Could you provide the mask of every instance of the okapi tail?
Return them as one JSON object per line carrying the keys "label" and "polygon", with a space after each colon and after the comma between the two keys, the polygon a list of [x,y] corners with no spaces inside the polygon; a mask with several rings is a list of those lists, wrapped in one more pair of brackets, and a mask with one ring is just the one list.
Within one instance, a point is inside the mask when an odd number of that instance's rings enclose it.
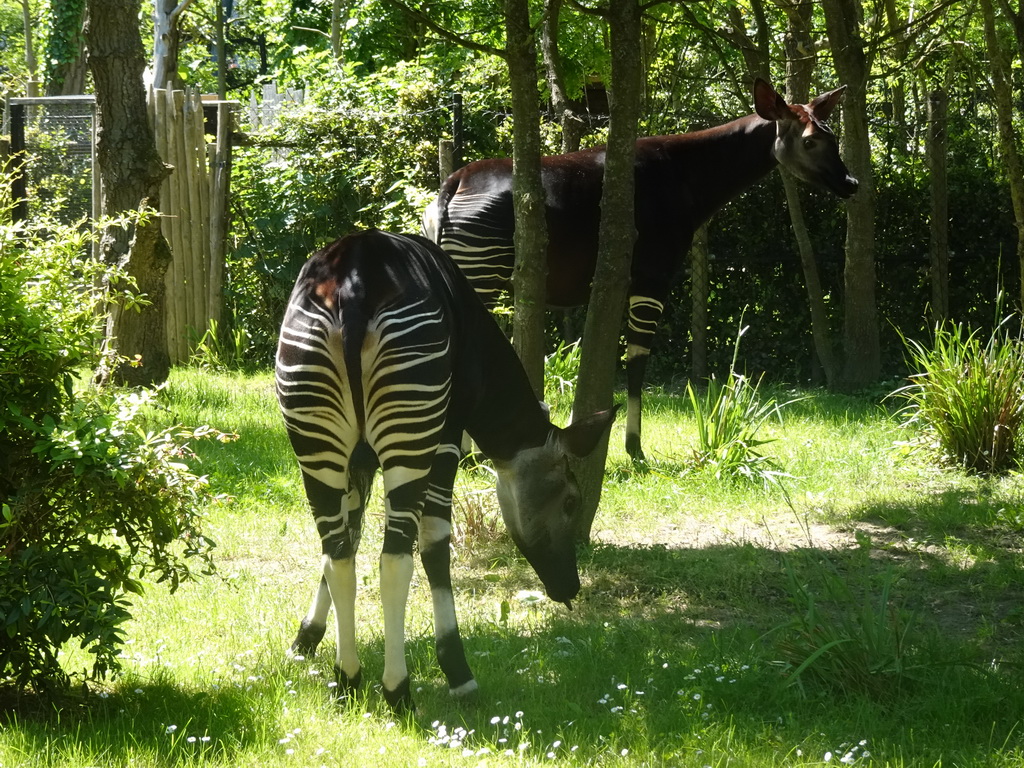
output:
{"label": "okapi tail", "polygon": [[341,324],[342,332],[341,342],[343,360],[351,391],[357,424],[361,434],[365,427],[365,408],[361,352],[364,344],[369,320],[366,310],[365,286],[361,282],[350,279],[344,282],[340,289]]}
{"label": "okapi tail", "polygon": [[440,244],[442,234],[447,217],[448,205],[458,188],[460,182],[455,173],[443,181],[439,194],[431,202],[424,211],[422,225],[423,235],[433,243]]}

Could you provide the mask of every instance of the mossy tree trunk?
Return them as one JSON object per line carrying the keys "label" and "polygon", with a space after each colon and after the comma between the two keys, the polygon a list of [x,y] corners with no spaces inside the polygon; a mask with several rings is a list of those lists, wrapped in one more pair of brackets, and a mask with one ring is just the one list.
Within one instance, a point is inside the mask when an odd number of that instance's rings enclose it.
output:
{"label": "mossy tree trunk", "polygon": [[[573,415],[575,419],[612,406],[615,373],[618,365],[618,343],[628,290],[632,252],[636,234],[634,215],[634,176],[635,146],[642,88],[641,37],[641,8],[636,0],[611,0],[607,14],[610,36],[611,60],[610,121],[601,204],[598,257],[587,313]],[[596,449],[584,459],[575,461],[574,470],[583,496],[577,526],[578,538],[589,543],[600,499],[608,445],[607,433]]]}
{"label": "mossy tree trunk", "polygon": [[[107,348],[118,355],[97,374],[100,381],[128,385],[150,385],[165,381],[170,370],[164,316],[164,275],[172,257],[161,231],[158,217],[160,184],[170,170],[161,162],[147,117],[146,98],[142,77],[145,61],[139,25],[140,0],[88,0],[85,34],[89,67],[94,79],[98,117],[97,158],[102,188],[101,211],[107,217],[120,217],[132,211],[148,211],[136,224],[107,226],[101,237],[101,254],[106,263],[119,265],[137,284],[131,292],[144,298],[145,304],[138,311],[117,300],[110,309],[106,338]],[[116,286],[122,293],[128,286]]]}

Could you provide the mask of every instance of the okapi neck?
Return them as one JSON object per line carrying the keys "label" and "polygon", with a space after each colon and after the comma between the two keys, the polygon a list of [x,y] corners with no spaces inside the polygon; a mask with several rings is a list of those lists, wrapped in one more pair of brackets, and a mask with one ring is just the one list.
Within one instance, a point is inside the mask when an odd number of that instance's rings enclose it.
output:
{"label": "okapi neck", "polygon": [[481,364],[482,378],[477,407],[471,413],[465,428],[484,454],[495,462],[509,461],[522,450],[542,446],[550,435],[551,426],[546,413],[537,399],[514,350],[494,325],[495,338],[482,346]]}
{"label": "okapi neck", "polygon": [[763,119],[756,115],[749,115],[716,127],[677,136],[665,137],[668,152],[695,186],[693,201],[699,221],[703,222],[723,206],[762,178],[777,166],[778,162],[773,153],[777,128],[774,122]]}

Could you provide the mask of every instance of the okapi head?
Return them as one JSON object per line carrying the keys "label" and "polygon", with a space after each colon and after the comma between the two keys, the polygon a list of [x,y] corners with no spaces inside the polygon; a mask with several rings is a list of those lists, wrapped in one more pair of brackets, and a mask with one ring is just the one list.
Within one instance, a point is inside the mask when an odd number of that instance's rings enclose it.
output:
{"label": "okapi head", "polygon": [[576,519],[580,505],[580,492],[570,467],[569,456],[581,458],[591,453],[609,429],[617,410],[617,406],[562,428],[551,425],[547,440],[540,446],[521,450],[509,461],[495,463],[497,474],[497,497],[507,529],[515,543],[539,576],[550,598],[571,608],[571,600],[579,593],[580,583],[576,557]]}
{"label": "okapi head", "polygon": [[836,138],[825,122],[842,99],[846,89],[845,85],[819,96],[806,105],[790,105],[766,82],[758,77],[754,85],[754,96],[756,112],[761,118],[776,122],[777,132],[773,153],[779,164],[798,178],[814,186],[830,190],[840,198],[848,198],[856,192],[859,182],[851,176],[840,155]]}

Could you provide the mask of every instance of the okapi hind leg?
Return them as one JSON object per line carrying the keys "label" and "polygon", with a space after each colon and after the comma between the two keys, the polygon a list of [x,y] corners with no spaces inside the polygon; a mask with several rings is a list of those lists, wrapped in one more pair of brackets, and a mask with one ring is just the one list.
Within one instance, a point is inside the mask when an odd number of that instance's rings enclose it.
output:
{"label": "okapi hind leg", "polygon": [[290,652],[294,658],[301,660],[314,655],[326,632],[326,621],[328,612],[331,606],[331,597],[326,579],[323,575],[314,595],[312,603],[305,617],[301,620],[299,630],[290,648]]}
{"label": "okapi hind leg", "polygon": [[451,580],[450,561],[451,523],[441,518],[424,516],[420,533],[420,547],[421,559],[430,587],[433,606],[435,637],[435,648],[439,664],[448,682],[450,695],[457,698],[469,697],[479,689],[468,663],[458,624]]}
{"label": "okapi hind leg", "polygon": [[312,656],[325,633],[327,614],[333,603],[336,622],[335,695],[340,699],[347,699],[360,684],[361,670],[356,644],[355,617],[356,582],[355,559],[359,546],[365,502],[378,464],[376,456],[364,441],[356,444],[347,462],[348,472],[339,482],[350,487],[347,492],[330,486],[313,477],[311,473],[304,473],[304,485],[322,543],[323,559],[323,573],[309,610],[301,622],[299,630],[291,649],[294,655]]}
{"label": "okapi hind leg", "polygon": [[413,710],[410,681],[405,653],[405,624],[407,603],[414,568],[413,549],[417,538],[427,485],[427,472],[405,467],[389,467],[385,459],[384,471],[386,526],[380,564],[380,589],[384,623],[384,668],[382,678],[383,697],[395,712],[408,712]]}
{"label": "okapi hind leg", "polygon": [[355,603],[357,586],[354,552],[350,557],[335,559],[325,556],[324,571],[335,609],[337,625],[337,648],[334,668],[336,685],[335,696],[339,701],[347,701],[361,683],[361,666],[357,651],[355,625]]}
{"label": "okapi hind leg", "polygon": [[647,296],[632,294],[629,299],[629,310],[627,334],[627,416],[625,445],[627,453],[634,462],[641,463],[646,460],[641,447],[642,393],[646,370],[654,335],[664,307],[662,302]]}

